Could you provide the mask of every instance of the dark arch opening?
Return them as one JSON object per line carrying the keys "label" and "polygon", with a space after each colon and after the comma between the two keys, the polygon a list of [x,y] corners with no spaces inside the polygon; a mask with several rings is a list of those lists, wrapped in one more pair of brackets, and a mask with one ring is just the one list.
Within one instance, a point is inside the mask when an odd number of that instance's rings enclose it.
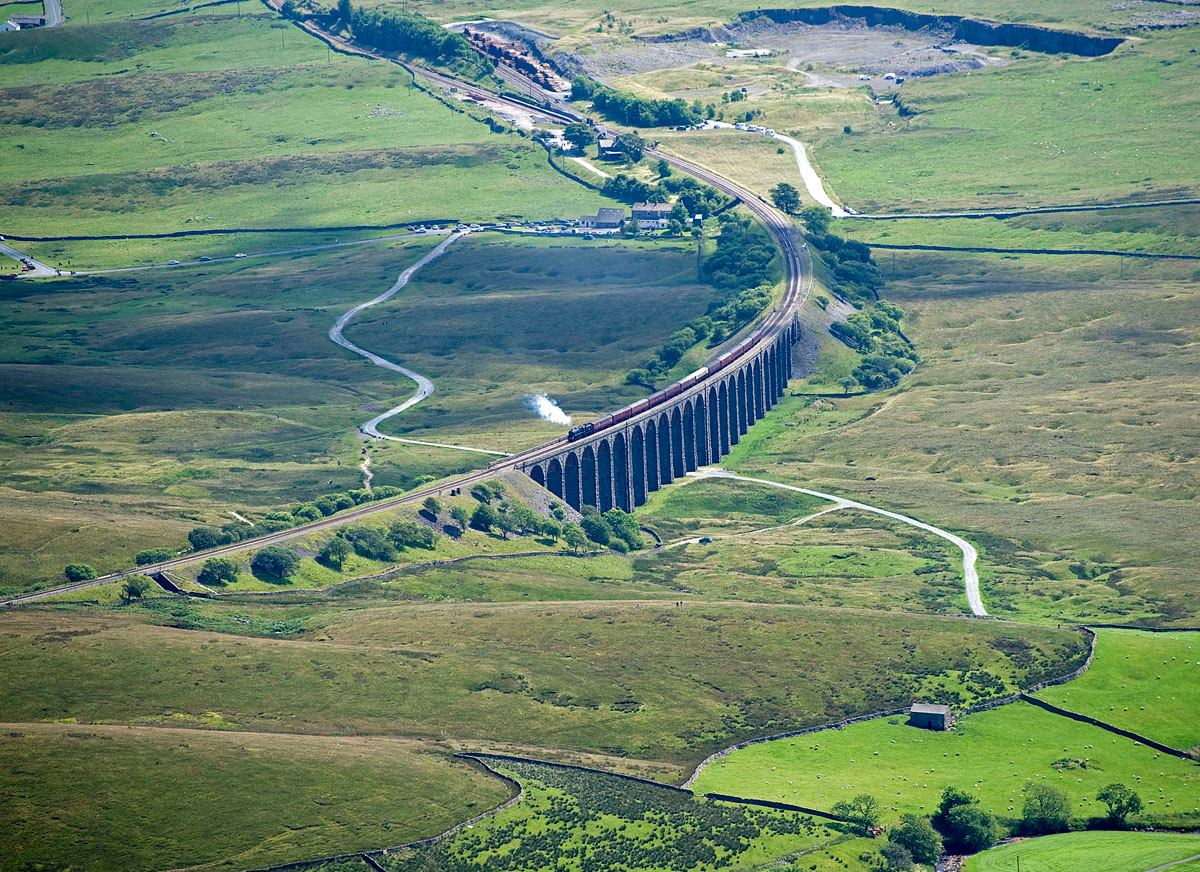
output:
{"label": "dark arch opening", "polygon": [[613,492],[613,476],[611,451],[609,443],[606,439],[600,443],[597,453],[597,461],[598,475],[597,486],[598,494],[597,505],[601,512],[611,509],[614,505]]}
{"label": "dark arch opening", "polygon": [[645,503],[647,487],[645,456],[645,443],[643,431],[640,427],[634,427],[630,440],[630,453],[633,479],[632,484],[632,500],[634,506],[639,506]]}
{"label": "dark arch opening", "polygon": [[729,428],[729,400],[727,384],[727,380],[722,380],[718,388],[717,399],[717,445],[718,449],[717,460],[729,452],[731,446]]}
{"label": "dark arch opening", "polygon": [[653,420],[646,421],[644,436],[645,448],[646,492],[653,492],[659,489],[661,480],[659,473],[660,465],[659,461],[658,428]]}
{"label": "dark arch opening", "polygon": [[563,480],[562,467],[560,461],[556,458],[552,458],[549,462],[547,470],[547,479],[546,486],[549,491],[560,498],[563,498]]}
{"label": "dark arch opening", "polygon": [[684,406],[679,425],[682,432],[683,467],[679,475],[697,469],[695,415],[693,403],[689,400]]}
{"label": "dark arch opening", "polygon": [[574,451],[567,455],[565,467],[565,489],[564,498],[569,505],[577,510],[581,508],[580,477],[580,465],[578,456]]}
{"label": "dark arch opening", "polygon": [[630,487],[629,476],[630,456],[629,447],[624,433],[618,433],[613,441],[613,477],[614,501],[616,505],[626,511],[631,511],[633,507],[630,497]]}
{"label": "dark arch opening", "polygon": [[592,445],[588,445],[583,449],[581,465],[581,488],[580,497],[581,503],[598,507],[597,488],[597,476],[596,457]]}
{"label": "dark arch opening", "polygon": [[546,478],[545,473],[540,466],[534,466],[529,472],[531,479],[541,486],[545,488]]}

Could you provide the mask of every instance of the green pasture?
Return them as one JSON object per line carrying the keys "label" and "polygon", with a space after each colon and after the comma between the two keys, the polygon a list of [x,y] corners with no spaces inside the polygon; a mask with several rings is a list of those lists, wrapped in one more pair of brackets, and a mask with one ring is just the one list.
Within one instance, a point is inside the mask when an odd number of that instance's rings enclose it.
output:
{"label": "green pasture", "polygon": [[1078,635],[1061,631],[871,613],[755,605],[670,604],[649,602],[472,604],[420,603],[335,607],[165,600],[142,607],[99,612],[64,606],[19,610],[0,616],[9,656],[0,684],[4,718],[12,722],[74,719],[81,723],[205,723],[216,714],[229,729],[315,734],[402,735],[538,749],[574,750],[669,764],[678,777],[710,752],[742,739],[901,705],[935,683],[956,686],[968,700],[1066,671],[1083,653]]}
{"label": "green pasture", "polygon": [[[185,721],[172,728],[59,724],[6,724],[0,735],[0,762],[5,800],[0,806],[0,835],[5,843],[0,869],[59,868],[118,870],[145,868],[241,869],[396,844],[431,835],[503,801],[506,789],[495,779],[448,758],[443,749],[399,739],[285,735],[194,729]],[[81,789],[81,773],[86,773],[86,789]]]}
{"label": "green pasture", "polygon": [[1098,790],[1112,782],[1122,782],[1139,792],[1147,806],[1138,821],[1151,826],[1192,827],[1200,818],[1200,770],[1193,763],[1166,756],[1112,733],[1055,715],[1021,702],[960,718],[950,732],[932,732],[907,725],[905,716],[874,720],[801,737],[754,745],[707,766],[696,783],[697,789],[824,807],[864,791],[877,796],[890,820],[905,812],[932,814],[945,787],[954,786],[978,796],[983,806],[1003,819],[1014,820],[1021,816],[1023,784],[1032,779],[1045,781],[1068,792],[1077,818],[1101,814],[1105,808],[1094,799]]}
{"label": "green pasture", "polygon": [[1038,696],[1059,706],[1091,716],[1179,749],[1196,749],[1200,744],[1200,632],[1152,633],[1122,630],[1097,629],[1096,655],[1087,672],[1075,681],[1039,692]]}
{"label": "green pasture", "polygon": [[[1061,834],[1026,840],[1000,846],[971,857],[965,865],[966,872],[1010,872],[1019,861],[1022,868],[1034,872],[1072,872],[1079,869],[1087,869],[1093,872],[1138,872],[1200,854],[1200,837],[1190,834],[1098,831]],[[1174,869],[1188,869],[1186,864]]]}
{"label": "green pasture", "polygon": [[829,506],[828,501],[794,492],[766,488],[747,482],[717,479],[685,480],[649,495],[648,502],[638,510],[639,520],[657,531],[667,540],[690,536],[740,532],[781,525],[799,519]]}

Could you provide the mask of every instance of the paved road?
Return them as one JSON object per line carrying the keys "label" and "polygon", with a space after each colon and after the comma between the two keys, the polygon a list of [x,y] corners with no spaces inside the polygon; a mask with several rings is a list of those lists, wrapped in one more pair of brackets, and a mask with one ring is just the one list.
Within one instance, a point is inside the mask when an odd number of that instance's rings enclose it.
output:
{"label": "paved road", "polygon": [[57,27],[62,24],[64,19],[61,0],[43,0],[44,14],[46,18],[46,22],[42,27],[49,28]]}
{"label": "paved road", "polygon": [[978,552],[970,543],[955,534],[905,515],[827,493],[774,481],[737,475],[718,468],[710,467],[688,474],[699,477],[725,478],[754,483],[805,494],[832,501],[842,508],[852,508],[887,517],[926,531],[949,541],[958,547],[962,553],[962,566],[966,598],[973,614],[985,618],[988,614],[982,602],[976,565]]}
{"label": "paved road", "polygon": [[1200,854],[1194,854],[1194,855],[1154,867],[1145,872],[1163,872],[1163,870],[1196,860],[1200,860]]}
{"label": "paved road", "polygon": [[14,248],[6,243],[0,242],[0,252],[5,254],[25,264],[31,265],[33,269],[19,274],[18,278],[40,278],[61,275],[58,270]]}

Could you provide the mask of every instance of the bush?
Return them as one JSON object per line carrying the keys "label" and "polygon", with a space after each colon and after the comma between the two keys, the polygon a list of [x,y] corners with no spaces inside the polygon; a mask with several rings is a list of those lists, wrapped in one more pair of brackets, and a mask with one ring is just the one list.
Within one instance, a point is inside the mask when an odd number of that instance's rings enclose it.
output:
{"label": "bush", "polygon": [[881,847],[880,853],[884,863],[884,868],[892,872],[907,872],[913,868],[914,858],[910,851],[899,843],[889,842]]}
{"label": "bush", "polygon": [[1107,806],[1108,810],[1107,821],[1112,824],[1121,827],[1125,826],[1128,816],[1140,813],[1143,808],[1143,802],[1137,793],[1123,784],[1119,783],[1108,784],[1097,793],[1097,800]]}
{"label": "bush", "polygon": [[393,547],[386,537],[378,529],[371,527],[351,527],[342,531],[342,535],[349,541],[355,552],[366,558],[383,561],[394,559],[396,555]]}
{"label": "bush", "polygon": [[152,581],[146,576],[141,574],[128,576],[123,583],[120,595],[121,601],[128,602],[143,598],[150,589],[152,585]]}
{"label": "bush", "polygon": [[947,787],[943,792],[940,805],[931,822],[933,827],[943,836],[945,849],[952,854],[973,853],[993,846],[999,838],[999,828],[993,816],[979,807],[977,798],[955,787]]}
{"label": "bush", "polygon": [[1026,783],[1023,790],[1024,798],[1023,812],[1021,824],[1022,831],[1031,835],[1041,835],[1064,832],[1070,829],[1071,807],[1070,799],[1065,791],[1044,782],[1031,780]]}
{"label": "bush", "polygon": [[582,516],[580,527],[587,538],[593,542],[602,545],[608,545],[610,540],[610,532],[608,526],[601,517],[597,515],[594,510],[590,513],[586,513]]}
{"label": "bush", "polygon": [[135,564],[138,566],[150,565],[172,559],[178,555],[175,549],[162,547],[142,550],[135,555]]}
{"label": "bush", "polygon": [[496,511],[487,503],[480,503],[473,511],[470,518],[470,525],[475,528],[485,532],[489,532],[499,525],[499,517]]}
{"label": "bush", "polygon": [[942,851],[942,840],[927,818],[912,814],[901,815],[901,824],[890,831],[888,835],[889,841],[906,849],[911,856],[911,860],[927,865],[935,863]]}
{"label": "bush", "polygon": [[422,503],[423,509],[423,513],[432,520],[436,520],[442,509],[441,503],[434,496],[429,496]]}
{"label": "bush", "polygon": [[237,561],[226,558],[214,557],[206,560],[197,576],[197,580],[200,584],[221,586],[237,581],[239,565]]}
{"label": "bush", "polygon": [[210,526],[198,526],[189,531],[187,537],[193,551],[201,551],[227,544],[233,541],[232,537],[223,530]]}
{"label": "bush", "polygon": [[393,523],[389,529],[388,536],[389,541],[400,551],[408,547],[430,549],[434,548],[436,540],[436,535],[433,530],[417,522],[400,520]]}
{"label": "bush", "polygon": [[252,559],[250,565],[252,571],[256,577],[269,581],[286,581],[294,575],[299,563],[299,559],[291,550],[278,546],[269,546],[256,553]]}
{"label": "bush", "polygon": [[295,508],[292,513],[299,523],[318,520],[324,516],[318,507],[313,504],[305,504]]}
{"label": "bush", "polygon": [[345,560],[353,550],[348,542],[340,536],[336,536],[326,542],[316,559],[319,563],[335,570],[339,570],[343,567]]}
{"label": "bush", "polygon": [[65,566],[64,571],[64,576],[68,582],[78,582],[94,579],[98,576],[96,572],[90,565],[82,563],[73,563]]}

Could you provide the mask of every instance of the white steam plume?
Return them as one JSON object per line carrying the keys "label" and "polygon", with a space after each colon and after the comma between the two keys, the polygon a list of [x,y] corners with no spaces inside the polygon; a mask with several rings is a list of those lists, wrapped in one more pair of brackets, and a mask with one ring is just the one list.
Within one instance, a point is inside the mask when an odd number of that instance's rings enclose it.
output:
{"label": "white steam plume", "polygon": [[572,422],[571,417],[565,414],[555,401],[543,394],[526,396],[526,404],[528,409],[544,420],[558,425],[569,426]]}

